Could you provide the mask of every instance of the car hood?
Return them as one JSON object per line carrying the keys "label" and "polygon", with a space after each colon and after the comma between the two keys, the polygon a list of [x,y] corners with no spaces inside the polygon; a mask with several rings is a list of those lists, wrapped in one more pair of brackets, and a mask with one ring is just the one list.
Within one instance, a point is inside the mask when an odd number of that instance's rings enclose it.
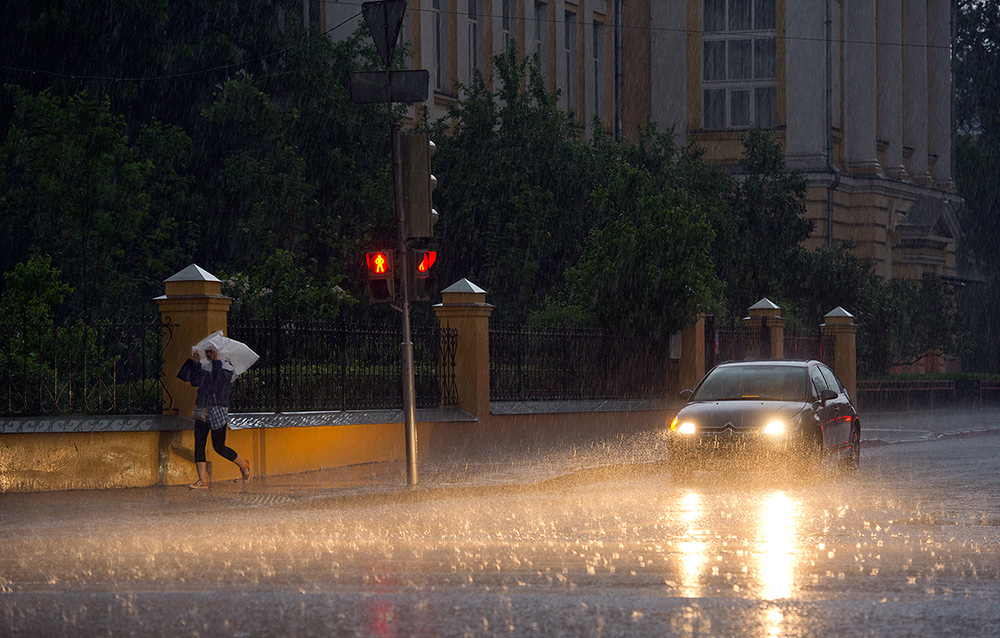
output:
{"label": "car hood", "polygon": [[682,421],[691,421],[702,427],[723,426],[729,422],[736,428],[749,428],[763,426],[769,421],[777,418],[790,420],[805,408],[806,404],[802,402],[748,400],[732,400],[728,401],[693,402],[686,405],[678,412],[678,419]]}

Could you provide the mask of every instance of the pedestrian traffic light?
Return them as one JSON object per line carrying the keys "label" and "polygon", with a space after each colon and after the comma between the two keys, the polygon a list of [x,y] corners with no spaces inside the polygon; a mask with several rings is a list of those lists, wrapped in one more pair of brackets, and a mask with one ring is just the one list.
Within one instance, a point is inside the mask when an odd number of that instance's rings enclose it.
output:
{"label": "pedestrian traffic light", "polygon": [[426,134],[408,134],[403,137],[403,164],[404,192],[406,204],[406,230],[409,238],[433,238],[433,229],[439,214],[433,209],[432,194],[438,182],[431,172],[431,161],[435,153],[436,147]]}
{"label": "pedestrian traffic light", "polygon": [[413,269],[412,267],[414,286],[412,287],[414,300],[419,301],[423,301],[430,300],[435,291],[436,285],[436,275],[433,269],[436,259],[436,251],[418,249],[413,251]]}
{"label": "pedestrian traffic light", "polygon": [[367,286],[370,300],[375,303],[390,303],[395,300],[393,259],[391,251],[366,252],[366,263],[368,271]]}

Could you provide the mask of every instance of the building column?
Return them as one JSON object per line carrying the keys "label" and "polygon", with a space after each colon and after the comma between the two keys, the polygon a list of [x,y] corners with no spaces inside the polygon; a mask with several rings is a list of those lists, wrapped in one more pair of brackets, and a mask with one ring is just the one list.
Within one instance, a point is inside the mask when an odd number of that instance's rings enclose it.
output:
{"label": "building column", "polygon": [[877,66],[871,62],[876,58],[876,0],[853,0],[846,5],[845,51],[845,84],[844,97],[846,113],[844,119],[846,168],[850,173],[869,174],[878,174],[880,170],[877,151],[878,98],[877,93]]}
{"label": "building column", "polygon": [[929,125],[928,136],[929,153],[933,161],[930,170],[935,186],[939,188],[954,191],[955,187],[951,174],[952,132],[951,106],[952,86],[950,61],[951,57],[951,8],[949,0],[931,0],[928,5],[928,121]]}
{"label": "building column", "polygon": [[805,171],[825,170],[826,162],[826,78],[823,69],[823,44],[826,40],[825,9],[822,2],[795,1],[785,3],[786,58],[785,62],[786,72],[785,87],[786,103],[795,107],[785,109],[787,121],[786,148],[786,162],[789,169]]}
{"label": "building column", "polygon": [[457,339],[454,370],[460,408],[483,421],[490,417],[489,334],[489,319],[493,306],[486,302],[486,292],[465,278],[441,291],[442,303],[434,305],[440,327],[457,330]]}
{"label": "building column", "polygon": [[[833,344],[833,354],[831,367],[847,389],[849,395],[856,401],[857,374],[856,369],[856,335],[858,327],[853,321],[854,316],[839,306],[824,316],[824,322],[820,327],[821,335],[824,341],[831,337]],[[829,364],[829,357],[823,359]]]}
{"label": "building column", "polygon": [[904,138],[905,152],[910,154],[907,164],[909,174],[916,183],[929,186],[934,182],[928,170],[928,111],[927,0],[903,0],[903,80]]}
{"label": "building column", "polygon": [[883,170],[888,178],[901,180],[906,179],[906,172],[903,159],[903,144],[902,65],[902,11],[901,0],[879,0],[877,12],[877,25],[878,113],[878,138],[885,146],[883,161]]}

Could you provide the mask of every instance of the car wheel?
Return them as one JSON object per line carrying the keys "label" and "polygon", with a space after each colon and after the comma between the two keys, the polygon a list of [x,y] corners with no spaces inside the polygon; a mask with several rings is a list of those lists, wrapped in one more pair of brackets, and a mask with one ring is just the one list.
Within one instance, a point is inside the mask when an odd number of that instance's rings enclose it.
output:
{"label": "car wheel", "polygon": [[852,423],[850,438],[850,444],[847,455],[842,461],[841,465],[843,470],[847,473],[853,474],[859,469],[860,463],[860,425],[856,418]]}

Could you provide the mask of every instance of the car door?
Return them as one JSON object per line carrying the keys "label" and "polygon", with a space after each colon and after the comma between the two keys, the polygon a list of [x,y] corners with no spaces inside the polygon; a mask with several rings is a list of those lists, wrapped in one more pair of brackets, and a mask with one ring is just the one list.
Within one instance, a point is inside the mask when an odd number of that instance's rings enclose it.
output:
{"label": "car door", "polygon": [[814,411],[822,429],[823,445],[824,449],[838,448],[837,434],[832,430],[838,416],[838,405],[836,400],[832,399],[824,401],[820,398],[824,390],[837,390],[830,388],[829,383],[817,365],[809,365],[809,374],[814,390]]}
{"label": "car door", "polygon": [[828,386],[838,394],[837,398],[829,401],[833,408],[831,415],[833,419],[828,427],[830,431],[831,447],[845,447],[850,445],[850,433],[852,422],[852,416],[849,398],[843,385],[830,368],[821,364],[817,367],[826,379]]}

